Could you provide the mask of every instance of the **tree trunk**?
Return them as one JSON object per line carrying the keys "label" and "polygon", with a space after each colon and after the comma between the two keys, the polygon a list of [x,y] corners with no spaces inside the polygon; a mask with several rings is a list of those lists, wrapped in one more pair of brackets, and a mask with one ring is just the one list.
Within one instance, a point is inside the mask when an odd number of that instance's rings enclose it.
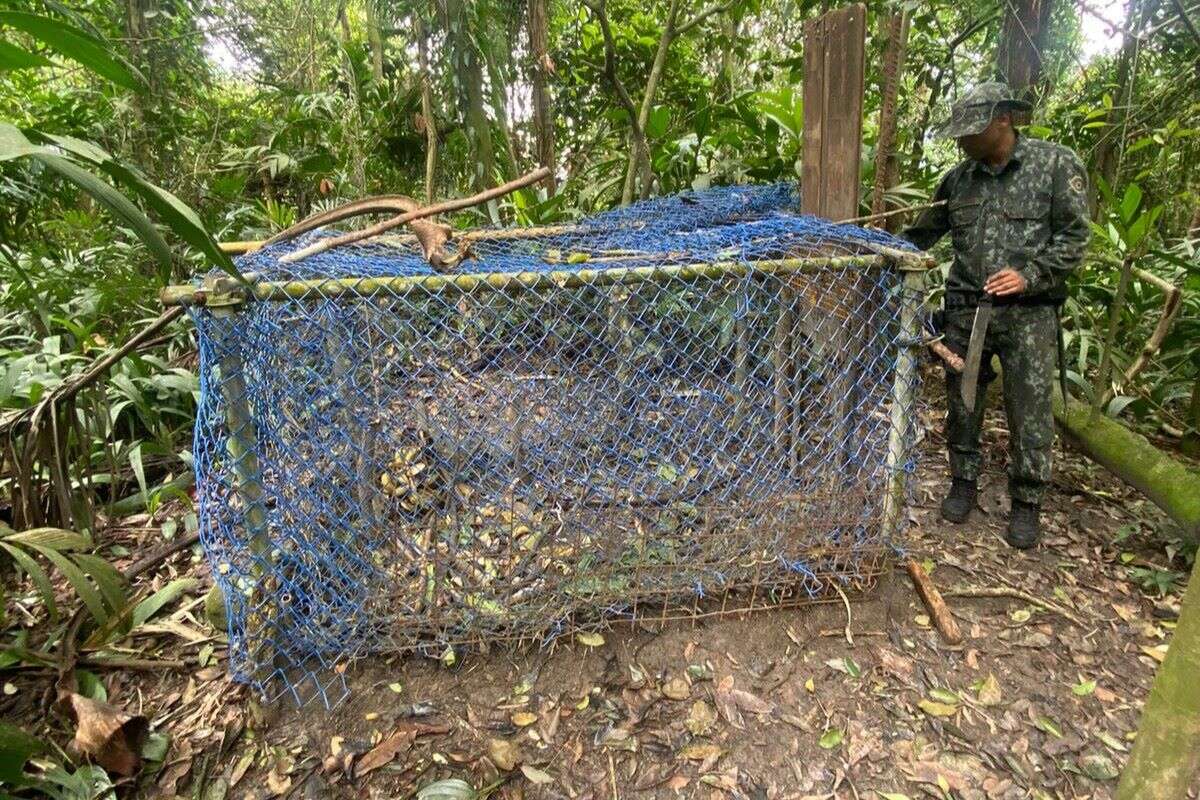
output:
{"label": "tree trunk", "polygon": [[429,30],[424,20],[417,18],[417,37],[421,88],[422,122],[426,139],[425,170],[425,189],[426,205],[432,205],[434,196],[438,147],[437,122],[433,112],[432,91],[432,80],[429,68],[428,48]]}
{"label": "tree trunk", "polygon": [[555,69],[548,52],[548,25],[546,0],[528,0],[528,22],[530,46],[530,56],[532,60],[531,79],[533,102],[533,125],[537,160],[541,166],[550,167],[551,173],[543,182],[548,196],[556,193],[555,160],[555,132],[552,102],[548,86],[550,76]]}
{"label": "tree trunk", "polygon": [[1054,5],[1054,0],[1018,0],[1008,4],[996,57],[996,70],[1000,79],[1007,81],[1015,95],[1032,101],[1033,91],[1041,76],[1044,60],[1044,53],[1050,18]]}
{"label": "tree trunk", "polygon": [[151,140],[153,107],[160,83],[159,71],[154,68],[150,52],[151,20],[146,16],[149,9],[147,0],[125,0],[125,26],[128,39],[127,49],[130,62],[146,77],[147,89],[146,93],[134,93],[130,95],[130,109],[135,122],[131,134],[131,143],[139,165],[155,182],[159,182],[159,173]]}
{"label": "tree trunk", "polygon": [[[644,135],[658,85],[661,79],[669,49],[676,35],[677,17],[682,0],[671,0],[664,26],[647,81],[638,115],[638,128]],[[640,167],[641,177],[640,197],[644,199],[649,196],[652,186],[652,172],[648,142],[643,135],[641,143],[635,141],[635,146],[630,149],[622,195],[622,205],[627,205],[633,198],[635,177]]]}
{"label": "tree trunk", "polygon": [[483,81],[483,62],[471,34],[472,19],[465,0],[446,0],[444,8],[447,16],[447,42],[458,89],[462,114],[471,144],[472,157],[475,162],[472,169],[472,186],[479,192],[492,185],[495,174],[495,160],[490,123],[486,111]]}
{"label": "tree trunk", "polygon": [[349,159],[351,166],[351,181],[356,191],[357,196],[364,196],[366,188],[365,165],[361,139],[363,127],[357,80],[348,49],[352,37],[346,12],[345,1],[338,9],[338,17],[341,35],[340,62],[344,80],[347,86],[348,111],[344,128],[349,147]]}
{"label": "tree trunk", "polygon": [[1135,744],[1118,786],[1117,800],[1180,800],[1186,796],[1200,767],[1200,557],[1195,562],[1178,621],[1165,658],[1159,668],[1148,700],[1144,707]]}
{"label": "tree trunk", "polygon": [[384,74],[384,40],[378,16],[378,10],[376,4],[377,0],[367,0],[365,5],[366,13],[367,34],[371,52],[373,77],[375,81],[382,81]]}
{"label": "tree trunk", "polygon": [[[1095,160],[1097,176],[1110,187],[1114,186],[1118,176],[1119,163],[1124,149],[1125,133],[1124,129],[1128,105],[1132,95],[1139,38],[1141,32],[1157,10],[1160,0],[1129,0],[1123,43],[1117,60],[1116,81],[1119,93],[1105,119],[1106,124],[1102,138],[1097,144]],[[1093,219],[1098,219],[1101,208],[1098,187],[1100,182],[1096,180],[1093,199]]]}
{"label": "tree trunk", "polygon": [[1054,414],[1057,421],[1067,436],[1089,457],[1144,494],[1178,524],[1187,538],[1192,541],[1200,541],[1200,476],[1154,446],[1144,437],[1105,415],[1096,413],[1090,406],[1071,400],[1064,409],[1061,398],[1056,391]]}
{"label": "tree trunk", "polygon": [[716,97],[723,102],[728,102],[732,100],[736,93],[737,82],[736,78],[737,62],[735,48],[741,22],[731,13],[726,13],[721,16],[721,25],[722,35],[726,42],[726,46],[721,50],[720,69],[716,86]]}
{"label": "tree trunk", "polygon": [[[885,39],[882,70],[882,98],[880,110],[875,163],[875,177],[870,214],[875,215],[885,211],[885,191],[895,185],[898,167],[895,147],[896,135],[897,98],[907,41],[908,27],[907,13],[899,9],[890,9],[880,16],[880,27]],[[899,226],[901,214],[884,219],[883,226],[887,231],[895,231]]]}
{"label": "tree trunk", "polygon": [[1188,421],[1190,429],[1186,431],[1181,444],[1181,448],[1185,454],[1194,457],[1200,456],[1200,373],[1194,380],[1188,414]]}

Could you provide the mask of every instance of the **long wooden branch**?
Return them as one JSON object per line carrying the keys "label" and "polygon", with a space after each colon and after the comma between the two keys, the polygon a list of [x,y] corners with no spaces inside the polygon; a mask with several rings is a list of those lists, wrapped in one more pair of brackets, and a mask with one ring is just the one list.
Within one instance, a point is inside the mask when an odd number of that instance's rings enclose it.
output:
{"label": "long wooden branch", "polygon": [[408,223],[439,214],[457,211],[487,202],[543,180],[550,172],[549,168],[542,167],[523,176],[496,187],[478,193],[469,197],[446,201],[422,208],[416,208],[361,230],[320,240],[309,246],[280,257],[280,263],[293,263],[337,247],[371,238]]}
{"label": "long wooden branch", "polygon": [[[1149,283],[1163,292],[1164,300],[1159,320],[1154,330],[1141,349],[1137,358],[1123,373],[1122,384],[1129,384],[1148,366],[1149,362],[1158,352],[1182,306],[1182,292],[1179,287],[1139,267],[1134,267],[1131,275],[1144,282]],[[1101,398],[1100,407],[1106,406],[1114,395],[1113,387],[1107,386]]]}
{"label": "long wooden branch", "polygon": [[1198,45],[1200,45],[1200,33],[1188,14],[1187,10],[1184,6],[1182,0],[1173,0],[1173,3],[1182,21],[1193,37]]}
{"label": "long wooden branch", "polygon": [[699,12],[688,21],[676,27],[674,32],[676,38],[702,23],[707,19],[713,15],[727,11],[735,5],[738,0],[731,0],[728,2],[715,4]]}

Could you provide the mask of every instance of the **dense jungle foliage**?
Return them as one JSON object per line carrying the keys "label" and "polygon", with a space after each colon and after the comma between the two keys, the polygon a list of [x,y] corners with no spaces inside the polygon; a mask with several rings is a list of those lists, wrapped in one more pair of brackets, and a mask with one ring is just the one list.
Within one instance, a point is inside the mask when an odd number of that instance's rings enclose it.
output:
{"label": "dense jungle foliage", "polygon": [[[422,4],[353,0],[79,0],[8,0],[0,14],[0,119],[10,123],[0,143],[0,317],[3,327],[0,402],[8,415],[4,494],[24,497],[23,524],[50,518],[90,529],[94,507],[135,494],[156,499],[155,487],[185,472],[197,384],[188,325],[177,321],[115,365],[111,377],[50,408],[57,425],[17,429],[33,407],[160,313],[156,291],[224,261],[212,241],[261,239],[312,212],[368,193],[403,193],[419,198],[457,197],[549,163],[556,172],[545,184],[460,216],[456,222],[552,223],[645,197],[719,184],[797,180],[802,116],[802,26],[824,6],[804,0],[699,2],[437,0]],[[1200,11],[1166,0],[1130,0],[1125,4],[969,0],[957,3],[869,4],[862,213],[871,211],[887,24],[898,13],[908,17],[887,196],[892,205],[921,203],[957,156],[952,145],[930,136],[950,100],[979,80],[1007,77],[1037,102],[1028,133],[1076,147],[1091,170],[1097,234],[1065,311],[1072,392],[1146,431],[1194,449],[1200,408],[1200,268],[1196,253],[1200,211]],[[1159,350],[1123,380],[1160,320],[1165,288],[1146,273],[1183,289],[1183,303]],[[53,473],[83,492],[54,501],[40,481]],[[1123,264],[1135,270],[1125,290],[1119,287]],[[1115,322],[1114,347],[1103,345]]]}

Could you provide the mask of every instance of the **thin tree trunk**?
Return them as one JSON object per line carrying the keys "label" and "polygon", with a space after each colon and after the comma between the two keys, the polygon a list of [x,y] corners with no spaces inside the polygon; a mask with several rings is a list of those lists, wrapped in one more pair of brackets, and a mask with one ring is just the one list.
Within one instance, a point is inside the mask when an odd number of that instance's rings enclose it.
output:
{"label": "thin tree trunk", "polygon": [[[1106,117],[1103,139],[1098,143],[1095,160],[1097,177],[1109,186],[1113,186],[1118,177],[1119,165],[1125,144],[1125,123],[1129,101],[1132,95],[1140,33],[1157,10],[1160,0],[1129,0],[1123,42],[1117,61],[1116,78],[1118,97]],[[1098,219],[1101,209],[1100,196],[1098,190],[1093,197],[1093,219]],[[1099,187],[1099,180],[1093,183]]]}
{"label": "thin tree trunk", "polygon": [[539,165],[549,167],[552,171],[543,183],[548,195],[556,194],[555,132],[552,102],[548,85],[554,66],[548,52],[548,33],[547,0],[528,0],[528,21],[530,48],[530,56],[532,60],[531,79],[534,110],[533,120],[536,154]]}
{"label": "thin tree trunk", "polygon": [[345,1],[338,9],[338,18],[341,34],[340,61],[344,80],[347,86],[349,112],[347,116],[346,134],[349,145],[349,158],[351,165],[351,180],[358,196],[364,195],[366,188],[365,166],[361,140],[362,124],[362,116],[357,81],[348,49],[352,37],[346,12]]}
{"label": "thin tree trunk", "polygon": [[452,65],[459,90],[463,117],[469,136],[474,164],[472,170],[472,187],[481,192],[492,184],[495,173],[495,160],[490,121],[487,116],[483,82],[483,62],[471,34],[472,21],[465,0],[446,0],[445,7],[447,18],[446,30]]}
{"label": "thin tree trunk", "polygon": [[1117,800],[1180,800],[1187,796],[1200,765],[1200,557],[1195,562],[1190,580],[1181,606],[1180,615],[1165,658],[1159,668],[1149,697],[1144,707],[1135,743],[1117,790]]}
{"label": "thin tree trunk", "polygon": [[418,19],[417,28],[417,37],[421,88],[422,122],[426,139],[425,170],[425,189],[426,205],[432,205],[434,196],[438,147],[437,122],[434,115],[432,97],[432,81],[429,68],[428,47],[429,30],[424,20]]}
{"label": "thin tree trunk", "polygon": [[[898,167],[895,149],[896,133],[897,98],[907,41],[908,27],[907,13],[901,9],[893,9],[881,15],[880,26],[886,39],[883,57],[882,99],[879,115],[879,129],[875,162],[875,177],[871,208],[871,215],[880,214],[885,211],[885,192],[895,184]],[[900,223],[900,214],[885,219],[883,225],[886,230],[894,231]]]}
{"label": "thin tree trunk", "polygon": [[366,11],[367,34],[371,52],[372,62],[372,73],[375,81],[382,81],[384,74],[384,40],[378,16],[378,10],[376,4],[377,0],[367,0],[365,5]]}
{"label": "thin tree trunk", "polygon": [[1016,0],[1008,4],[1002,31],[996,54],[996,70],[1001,79],[1006,80],[1013,92],[1028,99],[1040,78],[1044,62],[1044,49],[1049,19],[1055,0]]}
{"label": "thin tree trunk", "polygon": [[734,45],[739,34],[740,21],[734,18],[733,14],[727,13],[721,16],[721,25],[722,33],[727,45],[722,49],[720,61],[720,70],[717,83],[716,95],[719,100],[726,102],[732,100],[736,93],[737,82],[736,78],[737,60]]}
{"label": "thin tree trunk", "polygon": [[125,24],[128,41],[128,51],[130,62],[146,76],[148,85],[146,93],[132,93],[130,101],[130,108],[135,122],[131,135],[132,144],[140,167],[157,181],[159,172],[156,166],[155,153],[150,140],[151,126],[149,120],[152,115],[154,99],[158,96],[159,76],[151,62],[149,45],[147,41],[150,35],[150,21],[146,15],[148,9],[146,0],[125,0]]}
{"label": "thin tree trunk", "polygon": [[1193,384],[1188,414],[1188,422],[1191,430],[1186,431],[1181,444],[1181,450],[1187,455],[1194,457],[1200,456],[1200,374],[1197,374]]}
{"label": "thin tree trunk", "polygon": [[[661,79],[669,49],[675,37],[677,17],[682,0],[671,0],[663,30],[647,80],[638,114],[638,128],[644,135],[658,85]],[[650,195],[652,178],[648,143],[643,136],[641,144],[630,149],[622,194],[622,205],[627,205],[633,198],[635,179],[640,167],[641,179],[640,196],[644,199]]]}

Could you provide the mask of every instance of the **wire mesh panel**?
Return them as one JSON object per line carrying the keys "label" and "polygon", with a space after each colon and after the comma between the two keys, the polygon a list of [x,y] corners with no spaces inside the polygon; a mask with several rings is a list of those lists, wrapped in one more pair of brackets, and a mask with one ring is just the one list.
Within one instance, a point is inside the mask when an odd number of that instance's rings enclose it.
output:
{"label": "wire mesh panel", "polygon": [[715,190],[654,201],[555,228],[478,230],[456,237],[457,272],[435,275],[411,236],[385,237],[291,261],[313,237],[248,255],[240,266],[254,275],[254,290],[231,298],[187,290],[200,341],[202,398],[196,427],[195,462],[203,543],[229,608],[232,671],[266,694],[339,700],[345,661],[371,652],[408,651],[434,656],[504,642],[537,642],[622,619],[670,620],[801,603],[839,588],[868,589],[893,545],[902,475],[909,465],[909,415],[917,294],[895,257],[879,257],[880,248],[907,248],[884,234],[790,214],[796,200],[787,186]]}

